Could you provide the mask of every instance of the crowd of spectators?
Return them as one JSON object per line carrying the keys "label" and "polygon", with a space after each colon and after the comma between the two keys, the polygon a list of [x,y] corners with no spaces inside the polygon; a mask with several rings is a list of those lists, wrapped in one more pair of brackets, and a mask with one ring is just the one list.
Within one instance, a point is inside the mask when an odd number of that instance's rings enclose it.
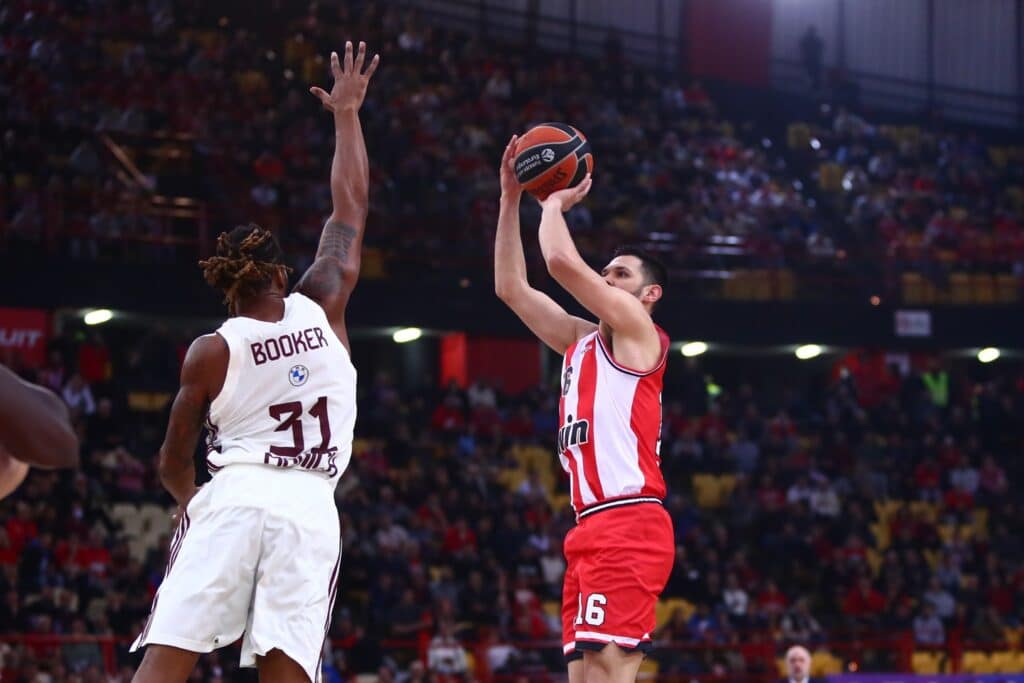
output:
{"label": "crowd of spectators", "polygon": [[[383,65],[370,89],[362,117],[372,156],[373,191],[368,244],[386,252],[385,267],[398,275],[445,267],[463,273],[486,265],[496,214],[496,161],[509,134],[544,120],[569,120],[587,133],[597,154],[596,191],[570,218],[583,252],[597,257],[625,240],[654,243],[691,275],[740,268],[777,268],[874,279],[880,262],[898,271],[948,268],[948,252],[964,267],[1018,272],[1022,254],[1020,160],[1013,155],[993,156],[979,137],[951,132],[939,124],[894,132],[844,109],[828,108],[796,137],[749,120],[749,111],[721,111],[700,81],[684,84],[631,63],[613,39],[599,58],[572,57],[514,45],[492,50],[492,41],[432,25],[414,11],[383,2],[321,2],[275,5],[275,11],[222,16],[197,0],[80,0],[76,3],[16,0],[0,12],[4,99],[3,174],[0,178],[0,243],[11,249],[52,247],[79,259],[112,258],[167,259],[174,252],[130,240],[169,237],[172,227],[148,215],[130,216],[116,208],[124,192],[96,132],[111,133],[126,145],[149,146],[154,159],[143,171],[159,192],[208,201],[213,227],[254,220],[278,229],[297,266],[308,258],[329,205],[326,177],[332,140],[329,122],[305,90],[328,77],[324,56],[355,36],[381,52]],[[169,152],[176,137],[185,140],[185,151]]]}
{"label": "crowd of spectators", "polygon": [[[599,190],[569,217],[582,250],[595,255],[624,240],[658,242],[689,269],[800,267],[854,270],[869,262],[940,277],[950,266],[1018,273],[1022,251],[1019,159],[994,154],[977,138],[935,126],[913,129],[880,127],[845,109],[828,110],[817,123],[770,134],[717,107],[703,85],[660,79],[628,63],[612,41],[601,58],[587,59],[511,49],[497,53],[480,38],[432,26],[392,3],[277,3],[272,27],[261,14],[222,17],[198,0],[14,0],[0,8],[0,113],[4,122],[0,184],[0,249],[33,254],[53,248],[76,260],[160,259],[174,253],[120,239],[163,235],[168,225],[117,210],[124,191],[95,132],[111,132],[127,146],[188,144],[189,155],[158,157],[146,171],[158,190],[205,200],[216,226],[254,219],[277,229],[297,266],[310,256],[330,199],[325,180],[332,132],[305,89],[327,78],[324,56],[348,38],[365,39],[384,59],[363,109],[375,187],[367,244],[387,252],[386,267],[412,273],[427,266],[476,267],[490,253],[497,195],[495,162],[509,133],[545,119],[568,120],[586,131],[596,148]],[[706,645],[704,650],[663,649],[656,657],[664,673],[769,672],[781,644],[901,636],[924,648],[963,641],[997,645],[1024,628],[1024,512],[1008,487],[1020,474],[1024,383],[1009,375],[976,378],[910,362],[900,368],[863,354],[806,386],[757,383],[755,375],[709,384],[699,361],[689,361],[666,388],[662,454],[678,548],[657,640]],[[384,681],[474,680],[478,666],[535,681],[557,668],[562,536],[573,523],[552,453],[558,396],[549,385],[512,397],[487,384],[405,392],[384,372],[362,367],[358,453],[337,491],[346,554],[326,664],[331,682],[372,671]],[[125,650],[145,619],[166,560],[166,538],[139,555],[112,509],[120,503],[167,505],[152,463],[165,421],[128,396],[173,391],[184,340],[159,333],[109,346],[98,334],[61,340],[41,369],[16,369],[65,398],[83,439],[81,471],[34,474],[0,509],[0,680],[55,683],[128,681],[137,659]],[[202,658],[195,681],[242,680],[230,650]],[[46,640],[52,634],[110,636],[118,641],[110,663],[94,640]]]}
{"label": "crowd of spectators", "polygon": [[[656,640],[701,645],[702,649],[665,648],[655,657],[664,673],[771,672],[779,647],[796,641],[813,646],[865,638],[913,641],[918,648],[969,642],[995,647],[1017,637],[1024,624],[1024,511],[1008,487],[1021,468],[1013,459],[1022,442],[1021,381],[1010,374],[980,380],[937,363],[915,364],[863,352],[844,358],[804,386],[755,385],[743,377],[711,382],[697,360],[680,361],[666,387],[662,453],[677,544],[676,563],[662,599],[668,606]],[[562,570],[561,539],[574,522],[550,448],[556,429],[556,394],[550,385],[509,397],[484,380],[463,388],[400,390],[387,372],[365,367],[355,456],[337,491],[346,556],[327,659],[330,680],[347,681],[356,673],[379,673],[383,680],[472,680],[484,660],[492,673],[517,673],[536,681],[560,667],[558,617]],[[113,660],[122,676],[97,677],[107,663],[95,642],[30,640],[4,652],[4,681],[124,681],[137,660],[125,650],[145,619],[167,558],[166,534],[140,556],[112,509],[119,503],[170,504],[158,483],[153,458],[164,418],[126,409],[133,371],[144,377],[137,349],[115,345],[111,351],[97,334],[59,342],[45,367],[23,373],[66,397],[83,440],[81,471],[33,474],[16,494],[0,504],[0,633],[116,636]],[[235,680],[233,652],[204,658],[194,681]],[[150,341],[145,364],[164,363],[182,351],[172,340]],[[861,669],[898,667],[893,650],[880,648],[875,660],[861,654]],[[729,483],[723,495],[708,497],[701,479]],[[174,388],[173,372],[147,390]]]}

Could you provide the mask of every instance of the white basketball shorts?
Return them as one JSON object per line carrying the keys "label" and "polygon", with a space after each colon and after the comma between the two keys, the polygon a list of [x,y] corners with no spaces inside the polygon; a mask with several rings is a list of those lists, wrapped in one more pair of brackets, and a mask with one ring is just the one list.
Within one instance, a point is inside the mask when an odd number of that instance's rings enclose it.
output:
{"label": "white basketball shorts", "polygon": [[224,467],[191,501],[172,540],[167,571],[154,599],[150,619],[130,650],[157,643],[204,654],[233,643],[243,635],[240,666],[255,667],[257,658],[277,648],[301,665],[313,683],[320,682],[321,656],[336,593],[341,550],[337,509],[333,497],[333,483],[307,472],[240,464]]}

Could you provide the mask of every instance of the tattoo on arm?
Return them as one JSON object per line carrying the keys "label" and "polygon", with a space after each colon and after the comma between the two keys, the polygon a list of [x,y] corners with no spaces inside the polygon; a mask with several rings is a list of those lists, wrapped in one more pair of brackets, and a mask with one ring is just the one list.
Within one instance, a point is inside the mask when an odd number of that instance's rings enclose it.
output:
{"label": "tattoo on arm", "polygon": [[348,263],[351,248],[359,231],[353,226],[344,222],[331,221],[325,224],[317,251],[317,258],[324,257],[335,257],[343,264]]}

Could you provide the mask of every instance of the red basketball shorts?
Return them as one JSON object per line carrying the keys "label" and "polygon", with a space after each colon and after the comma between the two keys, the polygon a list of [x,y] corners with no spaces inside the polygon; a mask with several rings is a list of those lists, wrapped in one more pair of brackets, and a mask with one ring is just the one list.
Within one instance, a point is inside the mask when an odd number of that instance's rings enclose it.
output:
{"label": "red basketball shorts", "polygon": [[656,625],[655,606],[672,570],[675,551],[672,521],[661,504],[646,502],[613,508],[583,516],[577,525],[567,534],[564,545],[567,567],[564,580],[562,612],[564,653],[569,661],[581,657],[583,650],[600,651],[607,643],[614,643],[626,651],[650,651],[651,637]]}

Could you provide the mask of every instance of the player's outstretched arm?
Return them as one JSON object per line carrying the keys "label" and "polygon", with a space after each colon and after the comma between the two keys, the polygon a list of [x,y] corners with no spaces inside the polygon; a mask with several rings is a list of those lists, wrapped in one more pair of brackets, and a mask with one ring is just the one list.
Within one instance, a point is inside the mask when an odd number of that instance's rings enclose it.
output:
{"label": "player's outstretched arm", "polygon": [[332,163],[330,182],[333,210],[324,227],[314,262],[296,285],[296,290],[317,301],[322,306],[341,341],[348,347],[347,331],[344,322],[344,311],[359,274],[361,249],[368,207],[369,179],[368,157],[358,114],[370,79],[379,64],[379,55],[374,57],[363,72],[366,50],[365,43],[360,42],[354,58],[352,42],[346,42],[343,65],[336,52],[331,54],[331,65],[334,83],[330,93],[316,87],[309,89],[333,115],[335,130],[335,149]]}
{"label": "player's outstretched arm", "polygon": [[584,198],[590,190],[592,181],[589,174],[575,187],[555,192],[542,202],[542,218],[539,231],[540,246],[549,274],[588,310],[610,326],[615,333],[642,341],[648,339],[659,345],[657,330],[649,314],[639,299],[624,290],[611,286],[583,260],[573,242],[563,214]]}
{"label": "player's outstretched arm", "polygon": [[79,441],[70,423],[68,408],[60,398],[48,390],[25,382],[7,368],[0,365],[0,447],[22,462],[41,468],[60,468],[77,466],[79,461]]}
{"label": "player's outstretched arm", "polygon": [[580,337],[592,331],[596,327],[593,323],[570,315],[550,297],[529,285],[520,228],[519,211],[522,189],[515,176],[513,168],[517,137],[513,136],[506,147],[501,164],[501,195],[495,249],[495,288],[497,296],[508,305],[538,338],[558,353],[562,353]]}
{"label": "player's outstretched arm", "polygon": [[223,338],[216,334],[210,334],[196,339],[188,350],[182,367],[180,387],[173,403],[165,439],[160,449],[158,468],[161,482],[183,509],[196,492],[194,462],[193,457],[203,423],[213,396],[220,391],[227,369],[229,350]]}

